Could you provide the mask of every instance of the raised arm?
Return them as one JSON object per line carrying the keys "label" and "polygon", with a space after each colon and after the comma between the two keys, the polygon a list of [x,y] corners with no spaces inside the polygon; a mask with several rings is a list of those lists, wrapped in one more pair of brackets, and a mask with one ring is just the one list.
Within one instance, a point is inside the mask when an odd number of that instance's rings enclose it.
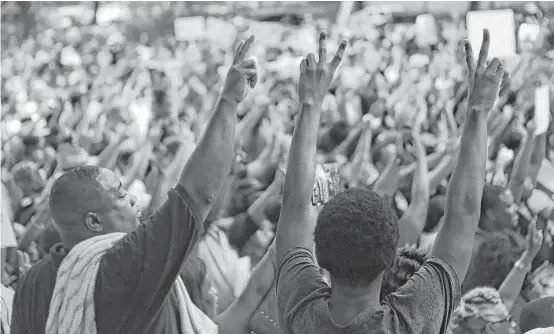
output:
{"label": "raised arm", "polygon": [[531,157],[531,161],[529,169],[529,175],[532,180],[534,185],[536,186],[537,178],[544,158],[546,154],[546,142],[547,134],[545,133],[535,137],[535,143],[533,153]]}
{"label": "raised arm", "polygon": [[537,229],[536,223],[538,222],[536,216],[529,225],[529,229],[527,235],[527,247],[512,269],[502,283],[498,290],[501,297],[505,305],[511,310],[515,302],[521,291],[524,280],[531,268],[533,260],[541,249],[543,242],[543,231]]}
{"label": "raised arm", "polygon": [[388,162],[381,174],[373,186],[373,190],[381,195],[381,196],[390,197],[394,196],[398,188],[401,158],[397,156],[391,158]]}
{"label": "raised arm", "polygon": [[460,283],[465,277],[472,252],[473,241],[480,215],[480,208],[485,178],[485,173],[487,157],[487,113],[491,110],[498,95],[501,84],[504,80],[508,80],[509,76],[500,60],[495,58],[486,66],[490,37],[487,29],[483,31],[483,41],[477,64],[473,60],[472,48],[468,41],[464,41],[468,72],[469,90],[466,115],[462,130],[458,161],[450,180],[447,196],[444,222],[439,231],[430,256],[437,256],[451,265],[456,272]]}
{"label": "raised arm", "polygon": [[515,159],[513,168],[507,188],[511,190],[513,194],[515,203],[519,204],[523,195],[525,179],[528,177],[528,172],[530,165],[535,142],[534,137],[535,126],[533,120],[531,120],[523,131],[523,138],[521,143],[521,147]]}
{"label": "raised arm", "polygon": [[276,242],[277,264],[281,261],[286,253],[295,247],[304,247],[311,249],[313,244],[314,210],[310,201],[315,178],[317,135],[320,119],[322,101],[333,78],[334,73],[342,58],[346,45],[346,41],[342,41],[336,55],[330,63],[326,63],[326,32],[321,32],[319,46],[319,59],[317,63],[314,54],[309,54],[307,58],[302,60],[300,65],[299,96],[301,104],[301,109],[297,118],[291,142],[284,185],[283,201],[276,236]]}
{"label": "raised arm", "polygon": [[188,160],[182,172],[179,183],[196,199],[200,215],[199,220],[203,221],[210,210],[212,205],[222,188],[229,173],[234,156],[235,129],[237,121],[236,113],[238,103],[242,102],[246,94],[246,83],[253,87],[257,81],[257,73],[254,60],[246,60],[247,54],[254,40],[253,35],[239,46],[235,55],[233,64],[228,73],[222,91],[216,104],[215,110],[196,148]]}
{"label": "raised arm", "polygon": [[412,134],[417,156],[417,166],[412,185],[411,196],[411,202],[399,221],[399,245],[412,244],[416,244],[419,237],[425,225],[428,210],[430,193],[429,184],[429,176],[427,162],[425,154],[425,149],[421,140],[421,125],[425,118],[425,115],[417,115],[419,116],[413,128]]}
{"label": "raised arm", "polygon": [[[147,321],[157,314],[173,285],[185,260],[189,257],[203,231],[203,224],[223,187],[230,171],[234,155],[234,144],[237,104],[243,100],[248,84],[252,87],[256,83],[257,77],[254,60],[244,60],[254,37],[250,37],[238,47],[233,63],[226,77],[221,95],[203,136],[183,169],[178,183],[169,191],[167,200],[155,213],[120,240],[103,256],[98,272],[95,296],[96,303],[110,304],[114,306],[108,314],[105,310],[97,310],[97,322],[98,332],[112,332],[114,328],[126,333],[132,333],[147,329]],[[149,305],[138,309],[135,305]]]}
{"label": "raised arm", "polygon": [[[429,169],[432,169],[438,166],[444,158],[446,151],[436,151],[426,156],[426,161]],[[404,179],[412,176],[415,171],[417,166],[417,162],[414,162],[402,167],[400,171],[400,179]]]}

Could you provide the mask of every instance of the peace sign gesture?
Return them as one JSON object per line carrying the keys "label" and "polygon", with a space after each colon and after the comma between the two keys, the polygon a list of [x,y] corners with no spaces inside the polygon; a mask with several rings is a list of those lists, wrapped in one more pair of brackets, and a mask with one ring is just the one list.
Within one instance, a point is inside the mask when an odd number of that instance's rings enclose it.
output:
{"label": "peace sign gesture", "polygon": [[249,50],[255,39],[252,34],[247,40],[241,41],[235,52],[233,63],[226,76],[221,96],[223,98],[227,98],[238,103],[242,102],[246,96],[247,89],[247,85],[254,89],[258,79],[258,73],[256,67],[256,62],[252,59],[246,59]]}
{"label": "peace sign gesture", "polygon": [[483,39],[477,63],[474,62],[472,48],[468,40],[464,41],[466,61],[467,65],[469,86],[468,109],[475,108],[488,112],[491,110],[498,96],[500,88],[505,85],[509,78],[509,74],[500,60],[495,57],[487,66],[487,60],[489,48],[490,40],[488,29],[483,29]]}
{"label": "peace sign gesture", "polygon": [[331,82],[335,72],[342,59],[347,43],[346,39],[342,41],[335,55],[329,64],[327,63],[326,32],[321,31],[319,41],[319,61],[316,61],[314,53],[310,53],[307,58],[302,60],[300,65],[299,94],[300,102],[320,107]]}

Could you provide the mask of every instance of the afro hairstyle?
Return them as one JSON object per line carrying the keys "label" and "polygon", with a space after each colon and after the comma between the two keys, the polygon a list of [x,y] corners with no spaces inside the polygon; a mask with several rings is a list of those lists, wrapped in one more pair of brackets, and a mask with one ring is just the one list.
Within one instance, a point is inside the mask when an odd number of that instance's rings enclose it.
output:
{"label": "afro hairstyle", "polygon": [[317,260],[321,267],[327,270],[335,279],[344,280],[346,284],[353,286],[364,285],[374,281],[385,270],[393,266],[399,237],[398,224],[398,218],[386,200],[374,191],[356,188],[351,188],[339,194],[324,205],[318,217],[314,234],[315,248]]}

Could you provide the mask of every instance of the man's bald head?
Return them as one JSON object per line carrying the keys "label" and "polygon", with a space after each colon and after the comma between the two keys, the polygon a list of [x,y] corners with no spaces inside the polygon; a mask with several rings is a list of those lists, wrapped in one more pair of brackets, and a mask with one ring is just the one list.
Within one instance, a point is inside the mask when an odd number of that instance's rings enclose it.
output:
{"label": "man's bald head", "polygon": [[103,234],[117,232],[128,233],[138,226],[140,213],[134,196],[127,193],[118,177],[110,170],[93,166],[82,166],[71,170],[65,173],[56,180],[52,188],[50,196],[50,209],[64,245],[71,247],[76,244],[88,238]]}
{"label": "man's bald head", "polygon": [[94,166],[81,166],[68,171],[61,175],[54,183],[51,190],[49,202],[51,211],[55,222],[60,228],[69,227],[83,221],[86,213],[106,209],[107,196],[105,187],[97,180],[101,172],[101,168]]}

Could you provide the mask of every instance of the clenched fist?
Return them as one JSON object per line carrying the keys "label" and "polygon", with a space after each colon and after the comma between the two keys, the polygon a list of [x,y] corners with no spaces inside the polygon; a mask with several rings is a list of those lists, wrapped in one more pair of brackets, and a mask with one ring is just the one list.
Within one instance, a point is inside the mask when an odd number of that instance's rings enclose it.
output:
{"label": "clenched fist", "polygon": [[235,53],[233,63],[226,76],[221,96],[221,98],[226,98],[240,104],[245,99],[248,85],[252,88],[254,88],[258,79],[258,75],[255,61],[252,59],[246,59],[249,50],[254,40],[254,36],[250,36],[246,41],[241,41]]}

